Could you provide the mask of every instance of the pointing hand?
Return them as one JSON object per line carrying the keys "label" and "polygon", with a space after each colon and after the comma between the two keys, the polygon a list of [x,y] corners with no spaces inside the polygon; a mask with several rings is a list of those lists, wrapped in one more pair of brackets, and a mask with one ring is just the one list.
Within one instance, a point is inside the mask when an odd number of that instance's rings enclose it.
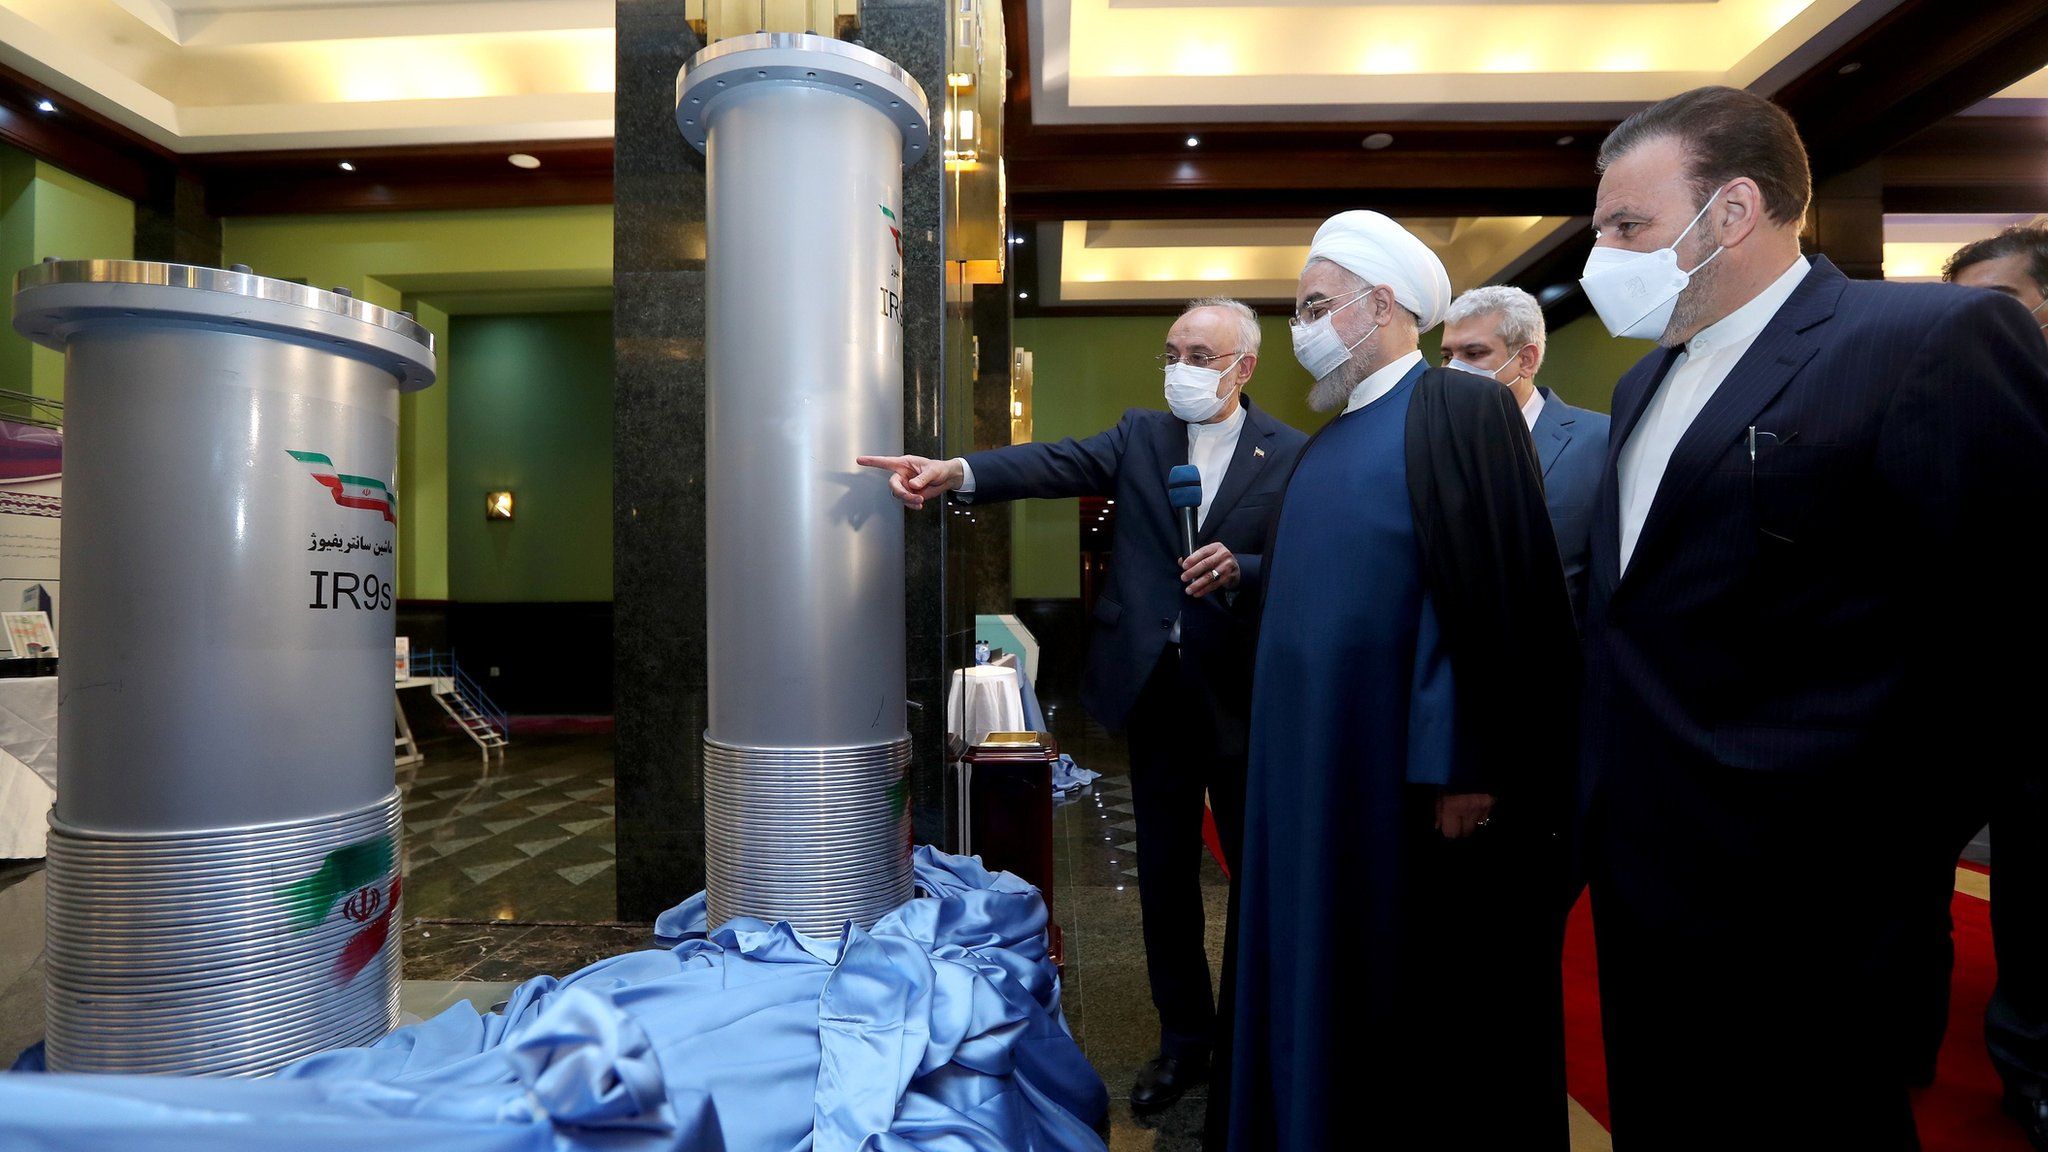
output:
{"label": "pointing hand", "polygon": [[888,470],[891,492],[907,507],[920,510],[928,499],[939,497],[960,487],[964,478],[963,462],[959,459],[937,460],[908,455],[891,457],[877,456],[862,456],[855,459],[858,466]]}

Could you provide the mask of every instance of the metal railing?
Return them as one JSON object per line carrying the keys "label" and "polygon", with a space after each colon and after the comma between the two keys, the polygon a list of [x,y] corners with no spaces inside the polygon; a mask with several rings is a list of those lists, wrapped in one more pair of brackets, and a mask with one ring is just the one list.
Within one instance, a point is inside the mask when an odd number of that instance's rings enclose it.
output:
{"label": "metal railing", "polygon": [[478,683],[464,672],[451,651],[425,649],[412,652],[410,672],[414,677],[450,680],[455,695],[503,738],[509,740],[509,715],[491,700]]}

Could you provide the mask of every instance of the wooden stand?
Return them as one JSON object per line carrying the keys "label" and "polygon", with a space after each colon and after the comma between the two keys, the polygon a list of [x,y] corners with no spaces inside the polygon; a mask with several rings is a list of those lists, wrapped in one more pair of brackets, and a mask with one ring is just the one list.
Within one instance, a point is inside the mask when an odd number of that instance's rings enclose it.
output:
{"label": "wooden stand", "polygon": [[1063,940],[1054,916],[1055,883],[1052,820],[1052,772],[1059,755],[1055,740],[1047,733],[992,733],[985,741],[970,748],[962,759],[969,813],[967,851],[980,857],[986,867],[1013,873],[1039,888],[1047,908],[1050,955],[1056,966],[1063,966]]}

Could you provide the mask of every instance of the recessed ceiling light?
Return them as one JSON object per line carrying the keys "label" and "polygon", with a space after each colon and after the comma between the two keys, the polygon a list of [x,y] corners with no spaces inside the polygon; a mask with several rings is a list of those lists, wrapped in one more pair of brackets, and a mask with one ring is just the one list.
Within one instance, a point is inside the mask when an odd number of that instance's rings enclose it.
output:
{"label": "recessed ceiling light", "polygon": [[339,163],[339,168],[345,172],[352,172],[356,170],[354,163],[347,161],[343,161]]}
{"label": "recessed ceiling light", "polygon": [[1029,298],[1029,293],[1026,291],[1020,291],[1017,295],[1020,300]]}
{"label": "recessed ceiling light", "polygon": [[1192,135],[1186,138],[1186,146],[1191,148],[1198,147],[1200,143],[1199,137]]}
{"label": "recessed ceiling light", "polygon": [[1012,236],[1010,240],[1011,244],[1016,245],[1023,245],[1026,241],[1025,237],[1020,234]]}
{"label": "recessed ceiling light", "polygon": [[1852,61],[1842,65],[1838,70],[1838,74],[1845,76],[1853,74],[1861,70],[1862,64],[1856,61]]}
{"label": "recessed ceiling light", "polygon": [[541,161],[533,155],[524,153],[516,153],[508,156],[509,162],[516,167],[529,170],[536,169],[541,166]]}
{"label": "recessed ceiling light", "polygon": [[56,105],[47,99],[38,100],[36,107],[41,113],[54,113],[57,109]]}
{"label": "recessed ceiling light", "polygon": [[1569,146],[1575,142],[1576,137],[1572,135],[1566,135],[1558,138],[1556,144],[1561,147]]}
{"label": "recessed ceiling light", "polygon": [[1394,142],[1394,138],[1390,133],[1378,132],[1365,137],[1362,142],[1362,146],[1369,150],[1380,150],[1389,146]]}

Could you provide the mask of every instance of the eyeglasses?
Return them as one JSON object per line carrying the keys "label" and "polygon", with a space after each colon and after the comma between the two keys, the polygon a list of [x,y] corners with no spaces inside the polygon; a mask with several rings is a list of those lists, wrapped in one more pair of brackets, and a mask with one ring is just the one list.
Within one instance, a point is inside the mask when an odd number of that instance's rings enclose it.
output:
{"label": "eyeglasses", "polygon": [[1153,358],[1163,369],[1181,363],[1204,370],[1217,362],[1239,355],[1234,351],[1214,354],[1190,353],[1180,356],[1170,353],[1162,353]]}
{"label": "eyeglasses", "polygon": [[1370,286],[1346,297],[1315,300],[1306,303],[1290,317],[1289,324],[1293,327],[1303,327],[1312,324],[1372,292],[1374,288]]}

